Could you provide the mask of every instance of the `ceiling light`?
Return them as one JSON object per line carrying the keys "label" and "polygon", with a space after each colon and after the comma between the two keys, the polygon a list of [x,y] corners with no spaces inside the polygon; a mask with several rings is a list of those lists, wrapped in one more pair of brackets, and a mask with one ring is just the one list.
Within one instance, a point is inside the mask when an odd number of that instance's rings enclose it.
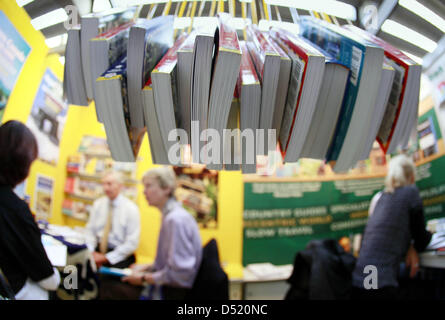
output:
{"label": "ceiling light", "polygon": [[415,45],[429,52],[433,52],[437,47],[437,43],[432,40],[413,30],[403,25],[392,20],[386,19],[381,28],[382,31]]}
{"label": "ceiling light", "polygon": [[107,0],[94,0],[93,7],[93,12],[99,12],[107,10],[112,8],[110,2]]}
{"label": "ceiling light", "polygon": [[60,35],[46,39],[45,40],[46,45],[50,48],[54,48],[66,44],[67,37],[67,33]]}
{"label": "ceiling light", "polygon": [[265,0],[265,4],[289,7],[311,11],[321,12],[341,18],[348,20],[355,21],[357,18],[357,13],[355,7],[346,3],[334,0],[295,0],[291,1],[287,0]]}
{"label": "ceiling light", "polygon": [[64,9],[60,8],[53,11],[47,13],[31,20],[31,23],[36,30],[40,30],[59,23],[66,21],[68,17]]}
{"label": "ceiling light", "polygon": [[415,0],[399,0],[399,5],[400,5],[405,8],[424,19],[428,22],[435,26],[443,32],[445,32],[445,20],[435,13]]}
{"label": "ceiling light", "polygon": [[20,7],[22,7],[34,1],[35,0],[16,0],[17,5]]}

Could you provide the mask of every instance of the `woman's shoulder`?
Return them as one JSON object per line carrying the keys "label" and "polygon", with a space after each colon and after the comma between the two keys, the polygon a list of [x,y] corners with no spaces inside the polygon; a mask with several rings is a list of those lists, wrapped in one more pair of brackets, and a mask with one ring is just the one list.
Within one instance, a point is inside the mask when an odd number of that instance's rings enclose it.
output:
{"label": "woman's shoulder", "polygon": [[409,185],[398,188],[404,195],[411,197],[418,197],[419,195],[419,190],[416,185],[412,184],[413,185]]}
{"label": "woman's shoulder", "polygon": [[12,189],[8,188],[2,188],[0,195],[0,214],[4,216],[4,219],[13,220],[29,221],[32,217],[28,205],[16,195]]}

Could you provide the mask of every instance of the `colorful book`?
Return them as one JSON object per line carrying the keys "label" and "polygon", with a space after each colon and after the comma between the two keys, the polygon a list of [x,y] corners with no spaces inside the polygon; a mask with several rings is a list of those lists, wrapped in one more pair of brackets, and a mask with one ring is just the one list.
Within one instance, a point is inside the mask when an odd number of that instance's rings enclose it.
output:
{"label": "colorful book", "polygon": [[[212,72],[209,102],[208,118],[207,121],[209,129],[214,129],[218,132],[220,137],[223,137],[223,130],[227,128],[228,119],[232,109],[234,92],[239,72],[241,61],[241,53],[236,30],[230,26],[228,22],[230,15],[225,13],[218,13],[218,28],[215,34],[215,51],[214,64]],[[219,163],[212,163],[208,164],[208,168],[218,170],[222,169],[224,152],[223,151],[223,144],[220,144],[221,148]],[[235,116],[236,112],[234,111],[231,113]],[[214,156],[213,161],[217,160]]]}
{"label": "colorful book", "polygon": [[178,58],[177,67],[178,91],[178,104],[183,122],[180,126],[182,128],[186,131],[190,141],[191,135],[191,77],[194,53],[193,52],[195,41],[196,31],[192,31],[187,37],[177,52],[177,60]]}
{"label": "colorful book", "polygon": [[417,124],[417,112],[419,101],[420,80],[422,67],[411,59],[398,49],[379,38],[359,28],[350,26],[344,28],[359,35],[365,39],[383,48],[387,61],[395,71],[394,79],[384,117],[378,132],[377,140],[385,153],[391,153],[395,151],[397,147],[405,148],[408,141],[410,134]]}
{"label": "colorful book", "polygon": [[287,97],[292,66],[292,61],[288,55],[275,41],[270,35],[269,33],[263,33],[268,41],[274,48],[280,56],[280,65],[279,78],[277,87],[277,91],[275,103],[275,109],[272,124],[272,128],[276,130],[276,137],[278,138],[280,133],[281,125]]}
{"label": "colorful book", "polygon": [[[101,75],[124,54],[126,54],[130,27],[135,23],[132,21],[101,34],[95,38],[91,39],[89,44],[90,50],[90,75],[92,83],[95,83],[96,79]],[[102,122],[103,117],[102,114],[107,111],[99,109],[101,108],[96,103],[96,110],[98,121]],[[93,89],[93,95],[96,100],[94,87]]]}
{"label": "colorful book", "polygon": [[[245,129],[251,130],[253,134],[250,137],[251,141],[248,140],[249,136],[247,132],[245,137],[241,145],[242,148],[241,153],[242,164],[241,169],[243,173],[256,173],[256,149],[255,151],[256,142],[255,132],[259,127],[259,123],[261,100],[261,85],[245,41],[240,41],[240,46],[242,53],[242,57],[236,90],[240,105],[240,129],[243,135]],[[253,148],[254,152],[253,154],[247,152],[247,147]]]}
{"label": "colorful book", "polygon": [[279,78],[280,66],[281,58],[279,54],[266,38],[264,34],[254,25],[249,25],[246,30],[247,38],[247,46],[253,61],[261,83],[262,91],[259,128],[264,130],[264,139],[257,139],[257,153],[267,155],[269,150],[275,150],[275,145],[268,146],[268,130],[273,128],[273,118],[275,111],[275,107],[276,95]]}
{"label": "colorful book", "polygon": [[310,128],[322,82],[325,65],[325,58],[324,54],[311,44],[299,36],[282,29],[271,29],[271,36],[278,41],[290,57],[292,61],[292,68],[287,99],[281,126],[279,140],[280,148],[285,162],[294,162],[299,159]]}
{"label": "colorful book", "polygon": [[350,69],[349,79],[334,137],[328,151],[327,160],[332,162],[334,171],[343,172],[355,166],[361,155],[362,150],[370,131],[372,114],[376,101],[381,76],[384,53],[382,49],[374,44],[341,27],[307,16],[300,18],[300,31],[303,36],[321,47]]}
{"label": "colorful book", "polygon": [[96,37],[100,34],[133,20],[138,11],[135,7],[131,8],[125,9],[118,8],[112,9],[97,13],[92,13],[81,17],[81,53],[83,76],[88,99],[93,99],[94,86],[95,78],[93,82],[90,73],[91,68],[89,40]]}
{"label": "colorful book", "polygon": [[69,104],[88,106],[89,103],[86,90],[82,65],[81,54],[81,29],[80,25],[77,25],[67,31],[68,37],[65,52],[64,81],[63,80],[64,88],[64,95],[67,99]]}
{"label": "colorful book", "polygon": [[160,16],[150,20],[144,19],[138,19],[134,25],[129,29],[129,37],[127,50],[128,70],[127,82],[130,113],[130,118],[131,122],[134,127],[142,128],[145,126],[143,109],[142,94],[142,87],[147,81],[153,69],[167,51],[173,44],[173,16]]}
{"label": "colorful book", "polygon": [[207,137],[203,136],[203,141],[200,139],[202,132],[208,128],[208,122],[209,102],[212,72],[212,68],[214,64],[214,59],[215,35],[217,31],[214,26],[209,25],[207,28],[199,29],[196,34],[193,52],[193,56],[191,80],[191,122],[198,125],[196,127],[192,126],[190,139],[192,158],[194,162],[199,163],[204,160],[200,156],[200,152],[207,141]]}
{"label": "colorful book", "polygon": [[106,133],[108,145],[109,145],[112,157],[116,161],[131,162],[135,162],[146,128],[137,128],[132,126],[129,113],[126,75],[127,77],[127,57],[124,55],[100,77],[96,81],[96,105],[104,111],[103,116],[103,121]]}
{"label": "colorful book", "polygon": [[[177,96],[177,81],[176,77],[177,67],[177,51],[186,38],[186,34],[182,34],[175,42],[172,48],[170,48],[151,73],[151,78],[153,90],[154,102],[157,117],[162,141],[167,154],[172,146],[177,143],[177,135],[169,139],[169,134],[174,134],[173,130],[178,129],[178,124],[181,123],[180,114],[178,107]],[[188,141],[180,141],[180,144],[188,144]]]}
{"label": "colorful book", "polygon": [[308,158],[325,160],[329,146],[333,138],[341,109],[344,95],[346,89],[349,73],[349,69],[343,64],[328,53],[314,44],[325,57],[325,66],[322,83],[316,103],[314,112],[303,148],[300,155],[301,158]]}
{"label": "colorful book", "polygon": [[144,109],[145,122],[147,129],[150,151],[151,153],[152,163],[157,164],[169,164],[168,157],[164,144],[161,133],[160,129],[160,125],[157,114],[155,106],[153,89],[151,79],[150,77],[143,88],[142,93],[142,98]]}

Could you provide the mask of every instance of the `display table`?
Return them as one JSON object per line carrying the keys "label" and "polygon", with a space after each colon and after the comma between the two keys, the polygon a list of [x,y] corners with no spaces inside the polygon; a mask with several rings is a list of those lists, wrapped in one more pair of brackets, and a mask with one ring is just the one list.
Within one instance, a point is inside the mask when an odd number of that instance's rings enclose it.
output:
{"label": "display table", "polygon": [[419,254],[420,264],[421,267],[444,269],[445,269],[445,255],[438,255],[433,251],[427,251]]}
{"label": "display table", "polygon": [[91,253],[88,249],[86,243],[86,234],[78,230],[74,230],[68,227],[56,226],[40,221],[38,224],[42,234],[53,237],[67,247],[66,265],[59,265],[55,266],[59,271],[61,278],[61,282],[53,297],[54,299],[71,300],[89,300],[98,298],[98,289],[99,283],[94,260]]}
{"label": "display table", "polygon": [[247,268],[243,268],[243,277],[230,278],[230,300],[283,300],[290,286],[287,282],[287,279],[291,276],[293,265],[284,265],[282,266],[277,266],[278,274],[270,276],[261,277],[252,272]]}

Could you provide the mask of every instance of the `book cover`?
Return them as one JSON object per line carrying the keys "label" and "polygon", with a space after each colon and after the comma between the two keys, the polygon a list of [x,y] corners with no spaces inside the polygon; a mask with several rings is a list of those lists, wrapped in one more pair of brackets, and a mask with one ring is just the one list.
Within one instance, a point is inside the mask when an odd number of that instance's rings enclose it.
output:
{"label": "book cover", "polygon": [[344,26],[344,28],[353,32],[359,35],[365,39],[383,48],[388,63],[395,71],[394,79],[388,103],[381,126],[378,133],[377,140],[384,152],[386,153],[390,145],[401,111],[404,98],[406,94],[407,81],[409,68],[417,63],[415,62],[398,49],[378,37],[359,28],[351,26]]}
{"label": "book cover", "polygon": [[283,112],[283,117],[281,125],[280,134],[278,139],[283,158],[285,157],[289,144],[297,115],[303,86],[306,78],[306,73],[309,60],[309,56],[314,55],[318,56],[323,55],[320,51],[314,48],[313,46],[297,36],[293,36],[284,30],[272,29],[270,32],[271,36],[276,39],[287,48],[287,52],[292,55],[292,66],[288,92],[285,108]]}
{"label": "book cover", "polygon": [[130,142],[133,155],[131,156],[135,157],[138,154],[140,146],[142,142],[143,136],[145,133],[145,128],[136,128],[132,127],[130,118],[129,109],[127,90],[127,83],[126,79],[127,73],[127,57],[125,53],[124,55],[119,58],[116,63],[107,70],[97,81],[105,81],[113,79],[119,80],[121,87],[121,94],[123,110],[123,116],[128,136]]}
{"label": "book cover", "polygon": [[301,35],[317,45],[326,51],[350,69],[350,74],[343,102],[333,140],[330,146],[327,156],[328,161],[337,159],[343,146],[344,140],[348,131],[358,94],[362,73],[364,57],[366,50],[366,45],[359,39],[340,27],[326,23],[321,20],[308,17],[303,17],[300,21]]}
{"label": "book cover", "polygon": [[[168,135],[170,130],[178,128],[182,122],[181,115],[179,109],[177,96],[178,96],[176,79],[177,65],[177,52],[181,45],[187,37],[187,35],[183,34],[176,40],[174,44],[167,52],[153,70],[151,74],[151,79],[154,92],[155,105],[157,112],[159,112],[162,108],[157,101],[161,98],[156,95],[156,84],[155,77],[159,74],[166,74],[170,76],[171,96],[171,100],[170,102],[173,107],[174,120],[169,117],[172,121],[168,121],[170,123],[160,124],[160,129],[164,142],[168,142]],[[159,113],[158,114],[158,119],[162,118]]]}

